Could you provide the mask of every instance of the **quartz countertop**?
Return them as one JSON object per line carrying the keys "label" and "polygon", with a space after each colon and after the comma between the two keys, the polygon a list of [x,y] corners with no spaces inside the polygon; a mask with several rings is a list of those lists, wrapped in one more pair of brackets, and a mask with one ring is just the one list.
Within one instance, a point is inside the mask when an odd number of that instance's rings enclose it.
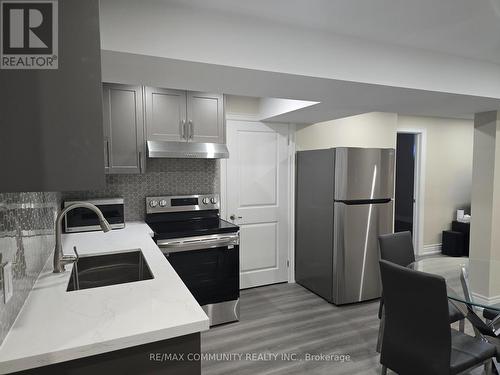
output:
{"label": "quartz countertop", "polygon": [[0,347],[0,374],[8,373],[62,362],[203,331],[209,329],[209,319],[152,239],[152,230],[145,223],[127,223],[126,228],[107,232],[90,232],[63,235],[63,253],[73,254],[73,246],[77,247],[80,256],[121,252],[125,250],[140,249],[149,266],[154,278],[137,282],[66,292],[67,287],[73,265],[67,265],[64,273],[52,274],[52,255],[48,260],[10,331]]}

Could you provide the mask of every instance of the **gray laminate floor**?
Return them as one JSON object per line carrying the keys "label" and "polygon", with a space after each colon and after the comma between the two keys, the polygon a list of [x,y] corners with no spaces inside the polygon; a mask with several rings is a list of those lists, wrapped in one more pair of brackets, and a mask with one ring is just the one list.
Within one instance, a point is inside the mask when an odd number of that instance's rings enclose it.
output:
{"label": "gray laminate floor", "polygon": [[[214,328],[202,334],[202,349],[204,353],[244,353],[242,360],[214,360],[204,361],[202,365],[203,374],[305,374],[377,374],[378,360],[375,350],[378,327],[378,302],[367,303],[345,306],[340,308],[330,304],[297,284],[279,284],[241,291],[241,318],[240,322]],[[336,362],[327,360],[317,361],[279,360],[249,360],[245,358],[246,353],[297,353],[302,357],[304,353],[319,354],[350,354],[350,362]]]}
{"label": "gray laminate floor", "polygon": [[[213,328],[202,334],[202,350],[205,355],[216,355],[220,357],[202,361],[202,374],[207,375],[215,374],[219,375],[228,374],[236,375],[253,374],[380,374],[379,357],[375,350],[379,321],[377,317],[378,301],[339,307],[332,305],[297,284],[277,284],[241,291],[241,321]],[[332,357],[321,360],[304,360],[305,353],[318,354],[342,354],[351,356],[349,361],[334,361]],[[265,358],[270,353],[278,354],[284,353],[290,356],[287,360],[275,360],[271,357]],[[246,358],[252,354],[254,358]],[[241,359],[236,356],[242,354]],[[223,360],[222,355],[227,355]]]}

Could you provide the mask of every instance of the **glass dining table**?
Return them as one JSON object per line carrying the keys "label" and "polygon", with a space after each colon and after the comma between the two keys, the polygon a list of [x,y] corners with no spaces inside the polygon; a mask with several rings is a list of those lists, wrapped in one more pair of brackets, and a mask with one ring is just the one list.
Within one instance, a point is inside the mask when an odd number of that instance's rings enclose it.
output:
{"label": "glass dining table", "polygon": [[[461,278],[462,268],[463,266],[471,278],[476,272],[485,272],[485,269],[493,269],[490,262],[485,268],[485,264],[475,260],[470,260],[466,257],[441,257],[427,257],[411,263],[408,267],[415,270],[437,275],[441,276],[445,279],[447,286],[447,292],[448,298],[454,301],[466,304],[473,307],[485,308],[496,311],[500,314],[500,303],[492,304],[485,303],[484,299],[477,299],[473,282],[469,287],[471,292],[468,297],[464,291]],[[500,271],[500,261],[487,261],[497,263],[496,269]]]}

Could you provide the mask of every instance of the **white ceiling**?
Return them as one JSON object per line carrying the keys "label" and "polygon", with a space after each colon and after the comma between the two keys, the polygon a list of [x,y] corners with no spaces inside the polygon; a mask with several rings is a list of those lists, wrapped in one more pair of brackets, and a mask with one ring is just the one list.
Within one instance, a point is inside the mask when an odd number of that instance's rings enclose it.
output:
{"label": "white ceiling", "polygon": [[500,0],[253,0],[249,1],[237,0],[163,0],[169,3],[188,8],[209,10],[252,18],[256,18],[287,25],[357,37],[368,40],[447,53],[453,55],[492,62],[500,63]]}
{"label": "white ceiling", "polygon": [[265,97],[315,101],[321,103],[279,115],[269,117],[271,121],[309,124],[373,111],[388,112],[410,115],[471,119],[474,113],[492,110],[500,108],[500,99],[387,86],[362,83],[255,70],[180,60],[102,50],[102,73],[104,81],[149,85],[198,91],[221,92],[228,94],[258,97]]}
{"label": "white ceiling", "polygon": [[126,82],[266,98],[280,98],[321,102],[315,105],[272,117],[273,121],[312,123],[372,111],[394,112],[402,114],[462,118],[471,118],[475,112],[500,109],[500,0],[203,0],[100,0],[101,45],[105,51],[103,59],[103,78],[115,82]]}

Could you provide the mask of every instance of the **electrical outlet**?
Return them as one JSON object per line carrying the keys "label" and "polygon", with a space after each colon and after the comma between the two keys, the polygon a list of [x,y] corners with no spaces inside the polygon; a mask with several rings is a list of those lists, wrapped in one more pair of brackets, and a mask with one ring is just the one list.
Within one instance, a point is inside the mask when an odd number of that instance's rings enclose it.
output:
{"label": "electrical outlet", "polygon": [[3,264],[2,265],[2,274],[4,301],[4,303],[8,303],[13,294],[13,281],[12,264],[11,262],[7,262]]}

